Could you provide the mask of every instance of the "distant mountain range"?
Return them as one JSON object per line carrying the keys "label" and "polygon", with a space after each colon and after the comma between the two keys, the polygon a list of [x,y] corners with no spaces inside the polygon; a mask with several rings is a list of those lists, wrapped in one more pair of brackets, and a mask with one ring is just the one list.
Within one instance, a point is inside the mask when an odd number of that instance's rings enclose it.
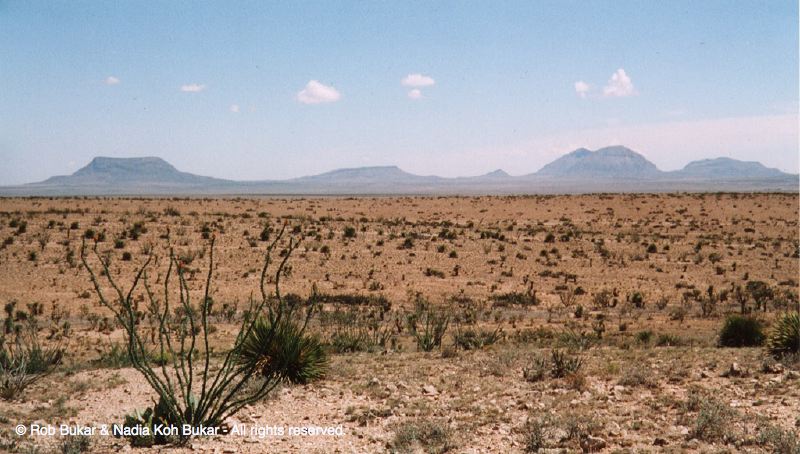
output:
{"label": "distant mountain range", "polygon": [[340,169],[316,175],[283,180],[239,181],[220,179],[183,172],[158,157],[124,158],[96,157],[86,166],[69,176],[55,176],[41,182],[15,186],[0,187],[0,196],[99,195],[232,195],[236,194],[295,195],[492,194],[572,193],[603,192],[744,191],[799,191],[800,177],[763,166],[757,162],[748,162],[725,158],[707,159],[690,162],[681,170],[666,172],[660,170],[642,155],[622,146],[614,146],[593,151],[582,148],[569,153],[546,165],[536,173],[513,177],[500,169],[480,176],[448,178],[410,174],[395,166],[367,167]]}

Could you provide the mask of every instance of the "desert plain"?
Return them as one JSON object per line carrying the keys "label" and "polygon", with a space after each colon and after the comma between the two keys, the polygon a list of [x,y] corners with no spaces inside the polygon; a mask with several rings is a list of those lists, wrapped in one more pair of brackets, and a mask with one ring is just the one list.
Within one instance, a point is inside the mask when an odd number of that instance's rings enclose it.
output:
{"label": "desert plain", "polygon": [[[84,443],[91,452],[143,451],[190,452],[598,452],[798,452],[800,425],[800,375],[797,357],[774,359],[763,346],[720,347],[719,332],[727,316],[744,311],[768,332],[778,316],[797,309],[800,241],[798,194],[683,193],[484,197],[5,198],[0,201],[0,301],[16,324],[35,323],[41,342],[64,351],[58,366],[17,395],[0,401],[0,452],[67,452]],[[232,424],[268,426],[341,426],[341,435],[249,437],[229,434],[194,438],[186,444],[135,448],[126,439],[107,436],[75,437],[16,435],[16,424],[120,424],[126,415],[153,404],[155,395],[140,374],[124,361],[124,332],[100,303],[81,259],[82,243],[110,259],[110,273],[124,286],[130,285],[138,268],[152,254],[151,274],[156,280],[165,273],[168,241],[189,271],[187,281],[194,299],[200,299],[206,279],[211,238],[215,238],[211,292],[215,308],[211,338],[219,352],[231,344],[248,299],[258,293],[265,248],[285,228],[278,249],[298,240],[279,281],[283,297],[306,299],[313,293],[328,295],[307,328],[327,347],[328,365],[324,378],[300,385],[285,384],[233,416]],[[439,343],[422,349],[408,322],[422,302],[446,320]]]}

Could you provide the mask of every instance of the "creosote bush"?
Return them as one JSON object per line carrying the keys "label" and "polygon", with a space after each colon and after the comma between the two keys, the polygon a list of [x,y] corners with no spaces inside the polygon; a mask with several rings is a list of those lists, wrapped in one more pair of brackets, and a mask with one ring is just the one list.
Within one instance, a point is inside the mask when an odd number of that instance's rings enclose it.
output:
{"label": "creosote bush", "polygon": [[719,335],[719,345],[723,347],[745,347],[758,346],[762,344],[765,337],[762,330],[761,322],[754,318],[737,315],[730,315],[725,321]]}
{"label": "creosote bush", "polygon": [[[194,428],[220,427],[225,419],[247,406],[262,399],[277,386],[285,381],[302,383],[321,376],[325,366],[325,357],[316,339],[305,335],[305,328],[315,308],[313,301],[308,304],[289,304],[280,296],[280,278],[285,275],[286,264],[297,244],[292,237],[288,240],[274,275],[274,293],[268,293],[265,285],[267,273],[272,265],[272,252],[283,236],[285,226],[266,249],[260,280],[260,298],[251,297],[234,343],[212,370],[209,342],[209,317],[211,313],[215,237],[211,236],[208,252],[208,268],[202,297],[196,302],[192,301],[187,275],[192,273],[178,257],[169,241],[169,232],[165,236],[168,243],[166,269],[159,282],[163,287],[158,296],[148,278],[151,264],[156,262],[152,251],[135,273],[129,288],[125,292],[113,276],[110,266],[110,255],[99,254],[96,242],[93,249],[95,261],[93,265],[84,242],[80,255],[101,304],[112,312],[118,324],[124,329],[126,349],[131,365],[142,374],[158,397],[155,406],[126,419],[126,424],[154,424],[159,422],[177,426],[189,425]],[[149,345],[144,313],[138,307],[137,291],[141,283],[149,306],[145,312],[155,321],[154,347]],[[178,439],[143,439],[137,441],[146,444],[172,442],[185,443],[190,437],[180,432]],[[98,276],[102,277],[113,290],[111,297],[107,297]],[[97,263],[101,266],[101,273],[93,271]]]}

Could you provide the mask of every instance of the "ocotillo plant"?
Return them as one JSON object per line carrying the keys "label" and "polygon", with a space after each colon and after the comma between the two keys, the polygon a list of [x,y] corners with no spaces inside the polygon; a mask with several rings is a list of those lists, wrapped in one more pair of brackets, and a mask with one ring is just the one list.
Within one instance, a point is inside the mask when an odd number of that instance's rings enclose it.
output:
{"label": "ocotillo plant", "polygon": [[[214,267],[214,235],[209,240],[208,269],[202,300],[192,303],[183,265],[171,245],[167,247],[169,258],[160,298],[148,282],[148,270],[154,258],[152,250],[135,274],[128,290],[124,292],[111,273],[109,259],[98,252],[96,242],[93,248],[94,255],[102,268],[102,275],[113,290],[114,297],[106,298],[98,276],[92,266],[84,243],[81,249],[81,258],[102,305],[111,310],[126,336],[127,350],[132,366],[141,373],[158,396],[155,412],[165,423],[180,426],[187,424],[193,427],[219,427],[225,419],[244,407],[261,399],[283,381],[301,382],[320,376],[325,365],[325,357],[316,339],[305,335],[305,330],[314,308],[314,298],[310,300],[299,322],[294,312],[303,305],[287,305],[282,300],[279,284],[287,262],[298,243],[291,237],[274,276],[274,294],[269,294],[265,286],[267,274],[272,262],[272,252],[283,236],[285,226],[266,249],[260,281],[260,299],[251,297],[236,338],[215,371],[211,373],[208,322],[211,311],[212,276]],[[134,295],[141,282],[150,305],[148,314],[155,314],[158,332],[155,350],[148,349],[146,329],[139,321],[145,316],[138,310]],[[176,290],[179,310],[174,310],[170,304]],[[178,442],[185,442],[190,438],[181,432]]]}

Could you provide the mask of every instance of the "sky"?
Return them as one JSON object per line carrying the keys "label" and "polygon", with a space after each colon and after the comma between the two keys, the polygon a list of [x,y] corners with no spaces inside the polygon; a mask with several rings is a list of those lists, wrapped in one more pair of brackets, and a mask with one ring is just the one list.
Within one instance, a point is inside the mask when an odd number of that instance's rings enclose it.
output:
{"label": "sky", "polygon": [[798,1],[682,0],[353,2],[72,1],[0,0],[0,185],[30,182],[76,171],[96,156],[160,156],[185,172],[244,180],[288,178],[348,167],[395,165],[416,174],[450,176],[478,175],[501,168],[513,175],[532,173],[559,156],[580,147],[596,148],[621,144],[636,150],[663,170],[678,170],[691,160],[726,156],[798,173]]}

